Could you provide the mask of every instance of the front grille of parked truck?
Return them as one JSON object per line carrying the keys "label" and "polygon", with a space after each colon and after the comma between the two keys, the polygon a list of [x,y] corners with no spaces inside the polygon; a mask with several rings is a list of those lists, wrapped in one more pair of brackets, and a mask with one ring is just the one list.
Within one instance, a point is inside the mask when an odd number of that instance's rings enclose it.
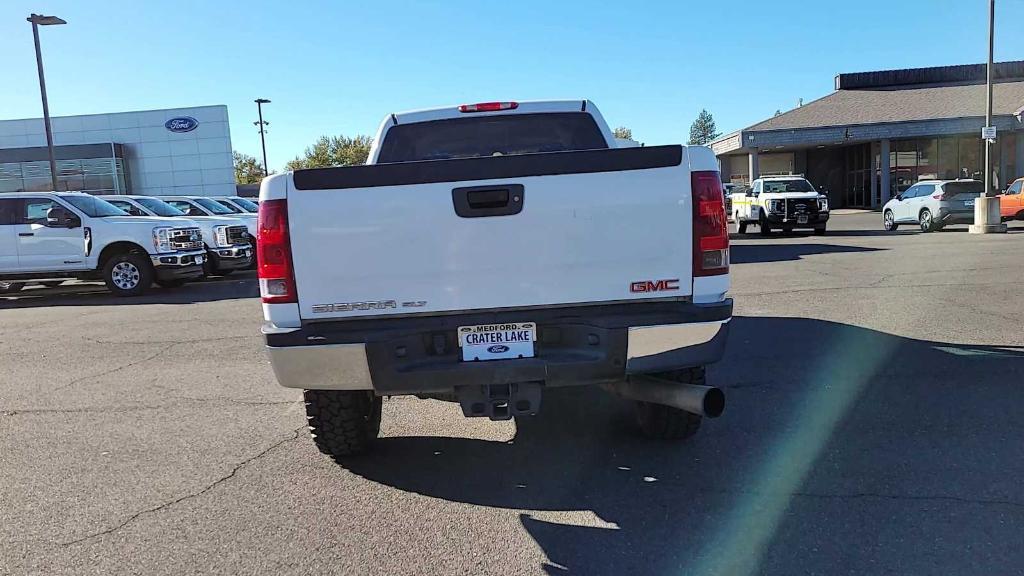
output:
{"label": "front grille of parked truck", "polygon": [[786,213],[792,215],[800,215],[804,214],[809,215],[818,213],[818,199],[786,199]]}
{"label": "front grille of parked truck", "polygon": [[249,244],[249,237],[246,226],[229,226],[226,233],[228,244],[230,245]]}
{"label": "front grille of parked truck", "polygon": [[203,242],[200,228],[177,228],[171,230],[168,235],[171,248],[176,251],[199,249],[203,247]]}

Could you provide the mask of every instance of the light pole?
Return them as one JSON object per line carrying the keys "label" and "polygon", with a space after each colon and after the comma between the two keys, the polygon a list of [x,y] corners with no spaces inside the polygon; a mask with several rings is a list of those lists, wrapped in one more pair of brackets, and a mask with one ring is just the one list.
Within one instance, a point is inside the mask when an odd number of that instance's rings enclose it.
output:
{"label": "light pole", "polygon": [[991,133],[986,134],[992,125],[992,78],[994,43],[994,12],[995,0],[989,0],[989,19],[988,52],[986,75],[986,110],[985,129],[981,135],[985,139],[984,154],[984,193],[975,200],[975,207],[974,224],[969,227],[969,233],[976,234],[982,234],[1007,231],[1006,225],[1001,222],[1000,211],[1000,199],[992,195],[990,153],[991,144],[995,137],[994,128]]}
{"label": "light pole", "polygon": [[268,170],[265,141],[265,132],[264,127],[270,124],[264,121],[262,115],[262,104],[271,103],[270,99],[259,98],[254,101],[257,103],[258,109],[259,121],[254,123],[259,127],[263,156],[264,175],[265,177],[269,174]]}
{"label": "light pole", "polygon": [[45,131],[47,140],[49,162],[53,191],[57,191],[58,183],[52,132],[49,113],[38,29],[39,25],[64,25],[67,21],[55,16],[46,16],[32,13],[26,20],[32,23],[35,50],[43,110]]}

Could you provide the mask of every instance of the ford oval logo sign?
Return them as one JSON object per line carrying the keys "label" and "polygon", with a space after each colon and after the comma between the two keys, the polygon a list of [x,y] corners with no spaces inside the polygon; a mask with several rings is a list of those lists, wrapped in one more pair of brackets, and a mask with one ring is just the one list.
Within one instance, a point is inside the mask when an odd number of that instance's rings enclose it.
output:
{"label": "ford oval logo sign", "polygon": [[508,346],[497,344],[499,345],[493,345],[487,348],[489,353],[497,354],[504,353],[510,351]]}
{"label": "ford oval logo sign", "polygon": [[199,123],[195,118],[189,117],[177,117],[169,120],[165,123],[165,127],[170,131],[178,133],[182,133],[189,132],[197,128]]}

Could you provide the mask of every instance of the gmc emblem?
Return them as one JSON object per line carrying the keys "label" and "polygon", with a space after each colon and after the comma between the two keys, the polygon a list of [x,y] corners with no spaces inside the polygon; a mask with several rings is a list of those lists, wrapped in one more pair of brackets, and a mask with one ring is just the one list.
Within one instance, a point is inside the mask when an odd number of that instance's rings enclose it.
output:
{"label": "gmc emblem", "polygon": [[664,279],[656,281],[638,281],[630,283],[630,292],[637,293],[642,293],[666,291],[679,290],[679,279]]}

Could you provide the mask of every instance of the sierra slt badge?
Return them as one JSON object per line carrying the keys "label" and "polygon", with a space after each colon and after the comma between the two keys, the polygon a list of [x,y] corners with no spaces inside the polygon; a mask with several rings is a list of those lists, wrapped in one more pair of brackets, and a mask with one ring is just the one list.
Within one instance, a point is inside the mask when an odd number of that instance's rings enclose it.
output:
{"label": "sierra slt badge", "polygon": [[195,118],[189,117],[176,117],[169,120],[165,123],[165,128],[170,131],[178,133],[182,133],[189,132],[197,128],[199,123]]}
{"label": "sierra slt badge", "polygon": [[[378,301],[371,301],[344,303],[324,304],[314,304],[312,307],[312,313],[348,312],[356,311],[394,309],[398,307],[398,302],[394,300],[380,300]],[[400,306],[404,308],[427,306],[427,301],[403,301]]]}
{"label": "sierra slt badge", "polygon": [[316,304],[312,306],[312,313],[318,313],[342,312],[355,311],[394,309],[398,306],[395,300],[384,300],[382,301],[372,301],[345,303],[323,304]]}

